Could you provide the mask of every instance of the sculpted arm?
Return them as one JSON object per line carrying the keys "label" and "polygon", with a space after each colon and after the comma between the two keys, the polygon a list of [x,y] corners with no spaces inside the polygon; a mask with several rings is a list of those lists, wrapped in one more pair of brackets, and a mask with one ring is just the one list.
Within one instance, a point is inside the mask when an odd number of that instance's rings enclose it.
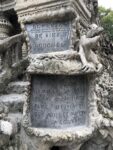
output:
{"label": "sculpted arm", "polygon": [[87,42],[86,45],[90,47],[91,48],[92,48],[96,45],[100,38],[100,36],[96,36],[92,38],[87,38]]}

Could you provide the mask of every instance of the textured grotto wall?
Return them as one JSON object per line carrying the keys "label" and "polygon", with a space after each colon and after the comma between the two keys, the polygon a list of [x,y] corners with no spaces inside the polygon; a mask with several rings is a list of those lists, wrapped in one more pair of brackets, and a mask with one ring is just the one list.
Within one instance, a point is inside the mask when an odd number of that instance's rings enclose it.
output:
{"label": "textured grotto wall", "polygon": [[[98,114],[101,116],[98,121],[98,115],[95,125],[95,130],[89,135],[85,138],[81,137],[78,137],[73,134],[73,137],[70,137],[70,134],[64,135],[58,139],[57,136],[57,133],[59,137],[61,135],[56,132],[56,138],[52,139],[52,137],[47,134],[45,137],[44,131],[40,134],[40,138],[35,139],[32,135],[31,137],[26,134],[22,124],[23,107],[27,104],[23,102],[25,102],[27,95],[28,97],[27,93],[29,88],[29,81],[28,83],[29,77],[26,73],[26,69],[28,65],[28,61],[26,62],[27,49],[25,44],[25,42],[23,46],[17,47],[17,51],[20,51],[22,56],[21,61],[14,63],[6,73],[8,76],[8,80],[7,87],[5,84],[5,89],[0,95],[0,119],[3,119],[9,121],[13,124],[14,133],[11,135],[3,135],[3,131],[0,132],[0,150],[39,150],[37,149],[44,150],[49,150],[55,142],[60,145],[63,142],[62,137],[68,141],[73,145],[69,146],[60,146],[60,149],[56,146],[51,150],[113,150],[113,55],[108,49],[107,53],[103,48],[96,47],[96,50],[94,49],[99,58],[99,59],[103,66],[102,72],[92,75],[88,75],[89,81],[93,81],[90,83],[90,87],[93,86],[92,88],[95,98],[95,108],[97,108]],[[51,63],[51,60],[60,66],[60,62],[65,64],[71,60],[71,62],[68,67],[68,69],[63,67],[57,67],[60,71],[66,72],[65,73],[69,72],[72,74],[76,73],[76,70],[72,68],[71,63],[75,64],[75,59],[78,54],[74,51],[67,56],[68,53],[60,54],[60,58],[57,52],[55,56],[54,54],[48,55],[40,56],[35,59],[34,56],[31,61],[36,61],[36,66],[37,68],[37,63],[40,71],[42,59],[44,64]],[[12,34],[17,34],[21,32],[20,26],[17,22],[17,18],[16,13],[13,8],[14,8],[14,1],[12,1],[12,6],[5,7],[5,0],[4,3],[4,8],[11,9],[11,11],[7,10],[5,11],[6,15],[14,26],[14,33]],[[90,23],[97,23],[97,25],[99,21],[98,14],[98,4],[97,0],[84,0],[85,4],[92,15]],[[0,77],[0,82],[4,84],[6,80],[6,78],[4,82],[3,80],[5,76],[1,72]],[[21,40],[14,36],[15,40],[18,44]],[[104,40],[103,40],[99,47],[102,47]],[[53,73],[55,69],[52,70],[49,66],[50,71]],[[75,138],[76,143],[70,141]],[[41,141],[42,138],[45,143],[45,146]],[[48,144],[48,142],[51,138],[52,142]],[[15,49],[14,44],[11,50]],[[45,74],[48,68],[47,69],[45,65]],[[34,68],[35,72],[39,69]],[[25,118],[26,124],[28,118]],[[18,22],[23,26],[22,22]],[[14,57],[14,52],[11,56]],[[8,57],[7,60],[11,60]],[[30,68],[32,73],[32,68],[28,67]],[[55,135],[55,132],[51,134]],[[42,72],[41,73],[44,73],[44,69]],[[18,2],[23,2],[22,0],[20,1]],[[35,3],[32,1],[33,5]],[[9,81],[9,76],[11,77]],[[92,114],[95,116],[97,114]],[[4,132],[9,132],[8,130]],[[35,133],[39,136],[37,132]],[[3,89],[3,86],[0,87]],[[30,130],[27,132],[30,133]],[[78,142],[78,145],[75,144]],[[62,59],[62,61],[58,60]],[[76,62],[77,64],[78,58]],[[11,73],[12,67],[13,69]],[[37,139],[39,140],[37,143]],[[65,145],[67,144],[65,141]],[[89,98],[92,99],[92,97]]]}
{"label": "textured grotto wall", "polygon": [[112,150],[113,148],[113,127],[111,121],[112,123],[113,117],[113,54],[109,53],[109,49],[106,55],[104,49],[100,49],[100,51],[98,55],[100,55],[101,61],[103,65],[103,71],[99,74],[95,76],[94,75],[95,81],[95,85],[96,103],[99,114],[101,114],[105,120],[103,122],[102,120],[102,125],[100,128],[97,124],[98,128],[94,133],[92,137],[93,138],[91,138],[83,144],[80,150]]}

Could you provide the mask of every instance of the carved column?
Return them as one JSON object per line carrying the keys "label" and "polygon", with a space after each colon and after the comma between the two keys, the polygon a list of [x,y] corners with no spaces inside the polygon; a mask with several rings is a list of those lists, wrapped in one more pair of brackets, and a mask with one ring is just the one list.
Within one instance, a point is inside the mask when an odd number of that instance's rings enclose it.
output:
{"label": "carved column", "polygon": [[[12,26],[8,19],[6,18],[4,13],[2,12],[0,12],[0,41],[5,39],[9,37]],[[4,67],[2,66],[7,67],[7,64],[8,66],[11,62],[10,63],[11,59],[10,61],[11,57],[9,60],[9,56],[8,53],[9,53],[7,50],[6,54],[0,54],[0,68]]]}

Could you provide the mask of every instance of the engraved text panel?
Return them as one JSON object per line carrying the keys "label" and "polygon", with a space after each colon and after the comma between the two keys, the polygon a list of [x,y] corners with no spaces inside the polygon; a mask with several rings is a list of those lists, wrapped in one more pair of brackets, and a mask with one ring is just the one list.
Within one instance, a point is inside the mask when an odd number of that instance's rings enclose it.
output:
{"label": "engraved text panel", "polygon": [[32,79],[31,101],[30,108],[31,114],[31,118],[32,126],[34,127],[53,128],[63,128],[79,126],[86,125],[87,121],[87,87],[86,89],[87,84],[86,79],[84,76],[76,77],[73,76],[69,77],[59,76],[33,76]]}
{"label": "engraved text panel", "polygon": [[31,52],[34,54],[38,53],[42,53],[58,51],[68,50],[70,46],[71,32],[70,33],[71,27],[71,23],[69,22],[55,22],[51,23],[39,23],[27,24],[26,26],[26,30],[27,30],[30,41],[31,47]]}

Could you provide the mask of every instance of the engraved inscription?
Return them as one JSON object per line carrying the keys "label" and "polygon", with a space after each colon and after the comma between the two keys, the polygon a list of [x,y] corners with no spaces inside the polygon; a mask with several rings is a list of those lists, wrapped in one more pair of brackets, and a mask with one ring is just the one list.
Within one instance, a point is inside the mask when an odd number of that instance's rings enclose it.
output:
{"label": "engraved inscription", "polygon": [[71,23],[69,22],[53,22],[51,23],[39,23],[27,24],[26,27],[29,37],[31,46],[31,52],[34,54],[39,53],[43,53],[55,51],[59,51],[68,50],[70,46],[71,32]]}
{"label": "engraved inscription", "polygon": [[33,127],[53,128],[65,128],[86,125],[87,121],[87,90],[86,86],[87,86],[85,77],[83,76],[78,77],[70,76],[72,77],[56,76],[33,76],[32,79],[31,101],[30,107],[31,117],[31,122]]}

